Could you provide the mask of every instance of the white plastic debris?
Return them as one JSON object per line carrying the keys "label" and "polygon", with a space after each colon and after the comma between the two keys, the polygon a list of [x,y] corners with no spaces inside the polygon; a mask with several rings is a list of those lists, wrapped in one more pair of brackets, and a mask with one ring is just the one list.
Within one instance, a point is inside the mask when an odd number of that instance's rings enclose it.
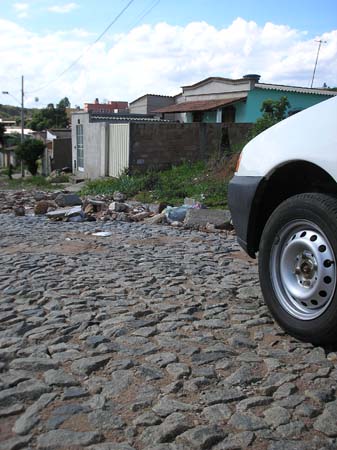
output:
{"label": "white plastic debris", "polygon": [[112,235],[112,232],[108,232],[101,231],[99,232],[95,232],[91,234],[94,236],[107,237]]}

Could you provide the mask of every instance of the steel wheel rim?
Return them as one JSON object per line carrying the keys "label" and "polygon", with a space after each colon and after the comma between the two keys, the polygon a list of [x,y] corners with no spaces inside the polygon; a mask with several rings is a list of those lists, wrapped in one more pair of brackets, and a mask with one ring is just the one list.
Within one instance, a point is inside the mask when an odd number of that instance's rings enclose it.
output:
{"label": "steel wheel rim", "polygon": [[335,256],[331,244],[322,230],[314,223],[304,220],[297,220],[289,223],[283,227],[273,242],[270,261],[270,270],[272,283],[277,297],[282,307],[295,318],[301,320],[312,320],[323,314],[329,306],[333,298],[336,287],[336,271]]}

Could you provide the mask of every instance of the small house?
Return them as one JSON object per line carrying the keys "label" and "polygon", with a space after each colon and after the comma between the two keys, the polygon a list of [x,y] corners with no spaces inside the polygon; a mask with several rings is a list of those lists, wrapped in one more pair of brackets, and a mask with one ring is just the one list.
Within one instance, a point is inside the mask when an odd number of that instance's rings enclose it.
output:
{"label": "small house", "polygon": [[218,77],[210,77],[188,86],[183,86],[181,94],[175,97],[174,104],[158,108],[154,111],[158,114],[175,114],[181,122],[190,123],[196,122],[213,123],[254,123],[261,115],[261,107],[264,100],[279,100],[282,96],[286,96],[290,104],[289,115],[300,111],[336,95],[337,92],[324,88],[320,89],[281,85],[260,82],[260,75],[248,74],[239,79],[233,79]]}

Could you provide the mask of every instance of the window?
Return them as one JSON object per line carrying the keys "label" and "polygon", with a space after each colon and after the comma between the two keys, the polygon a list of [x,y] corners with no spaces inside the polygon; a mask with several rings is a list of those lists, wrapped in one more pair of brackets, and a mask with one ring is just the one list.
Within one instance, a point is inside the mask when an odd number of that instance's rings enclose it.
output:
{"label": "window", "polygon": [[84,157],[83,138],[83,125],[76,125],[76,138],[77,158],[77,167],[79,171],[83,171],[84,169]]}

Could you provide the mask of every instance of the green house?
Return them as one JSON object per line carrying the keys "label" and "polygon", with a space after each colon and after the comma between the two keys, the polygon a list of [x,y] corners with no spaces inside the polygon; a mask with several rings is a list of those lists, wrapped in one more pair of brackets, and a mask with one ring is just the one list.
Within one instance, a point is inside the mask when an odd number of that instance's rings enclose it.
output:
{"label": "green house", "polygon": [[175,113],[174,119],[186,123],[198,122],[211,123],[226,123],[230,122],[241,123],[254,123],[261,115],[261,106],[264,100],[270,99],[277,100],[286,95],[290,105],[288,113],[290,115],[314,105],[331,97],[337,95],[337,92],[327,89],[310,88],[264,83],[260,83],[260,75],[250,74],[238,79],[232,79],[217,77],[210,77],[192,85],[182,87],[182,93],[174,97],[174,104],[157,109],[155,113],[164,115]]}

